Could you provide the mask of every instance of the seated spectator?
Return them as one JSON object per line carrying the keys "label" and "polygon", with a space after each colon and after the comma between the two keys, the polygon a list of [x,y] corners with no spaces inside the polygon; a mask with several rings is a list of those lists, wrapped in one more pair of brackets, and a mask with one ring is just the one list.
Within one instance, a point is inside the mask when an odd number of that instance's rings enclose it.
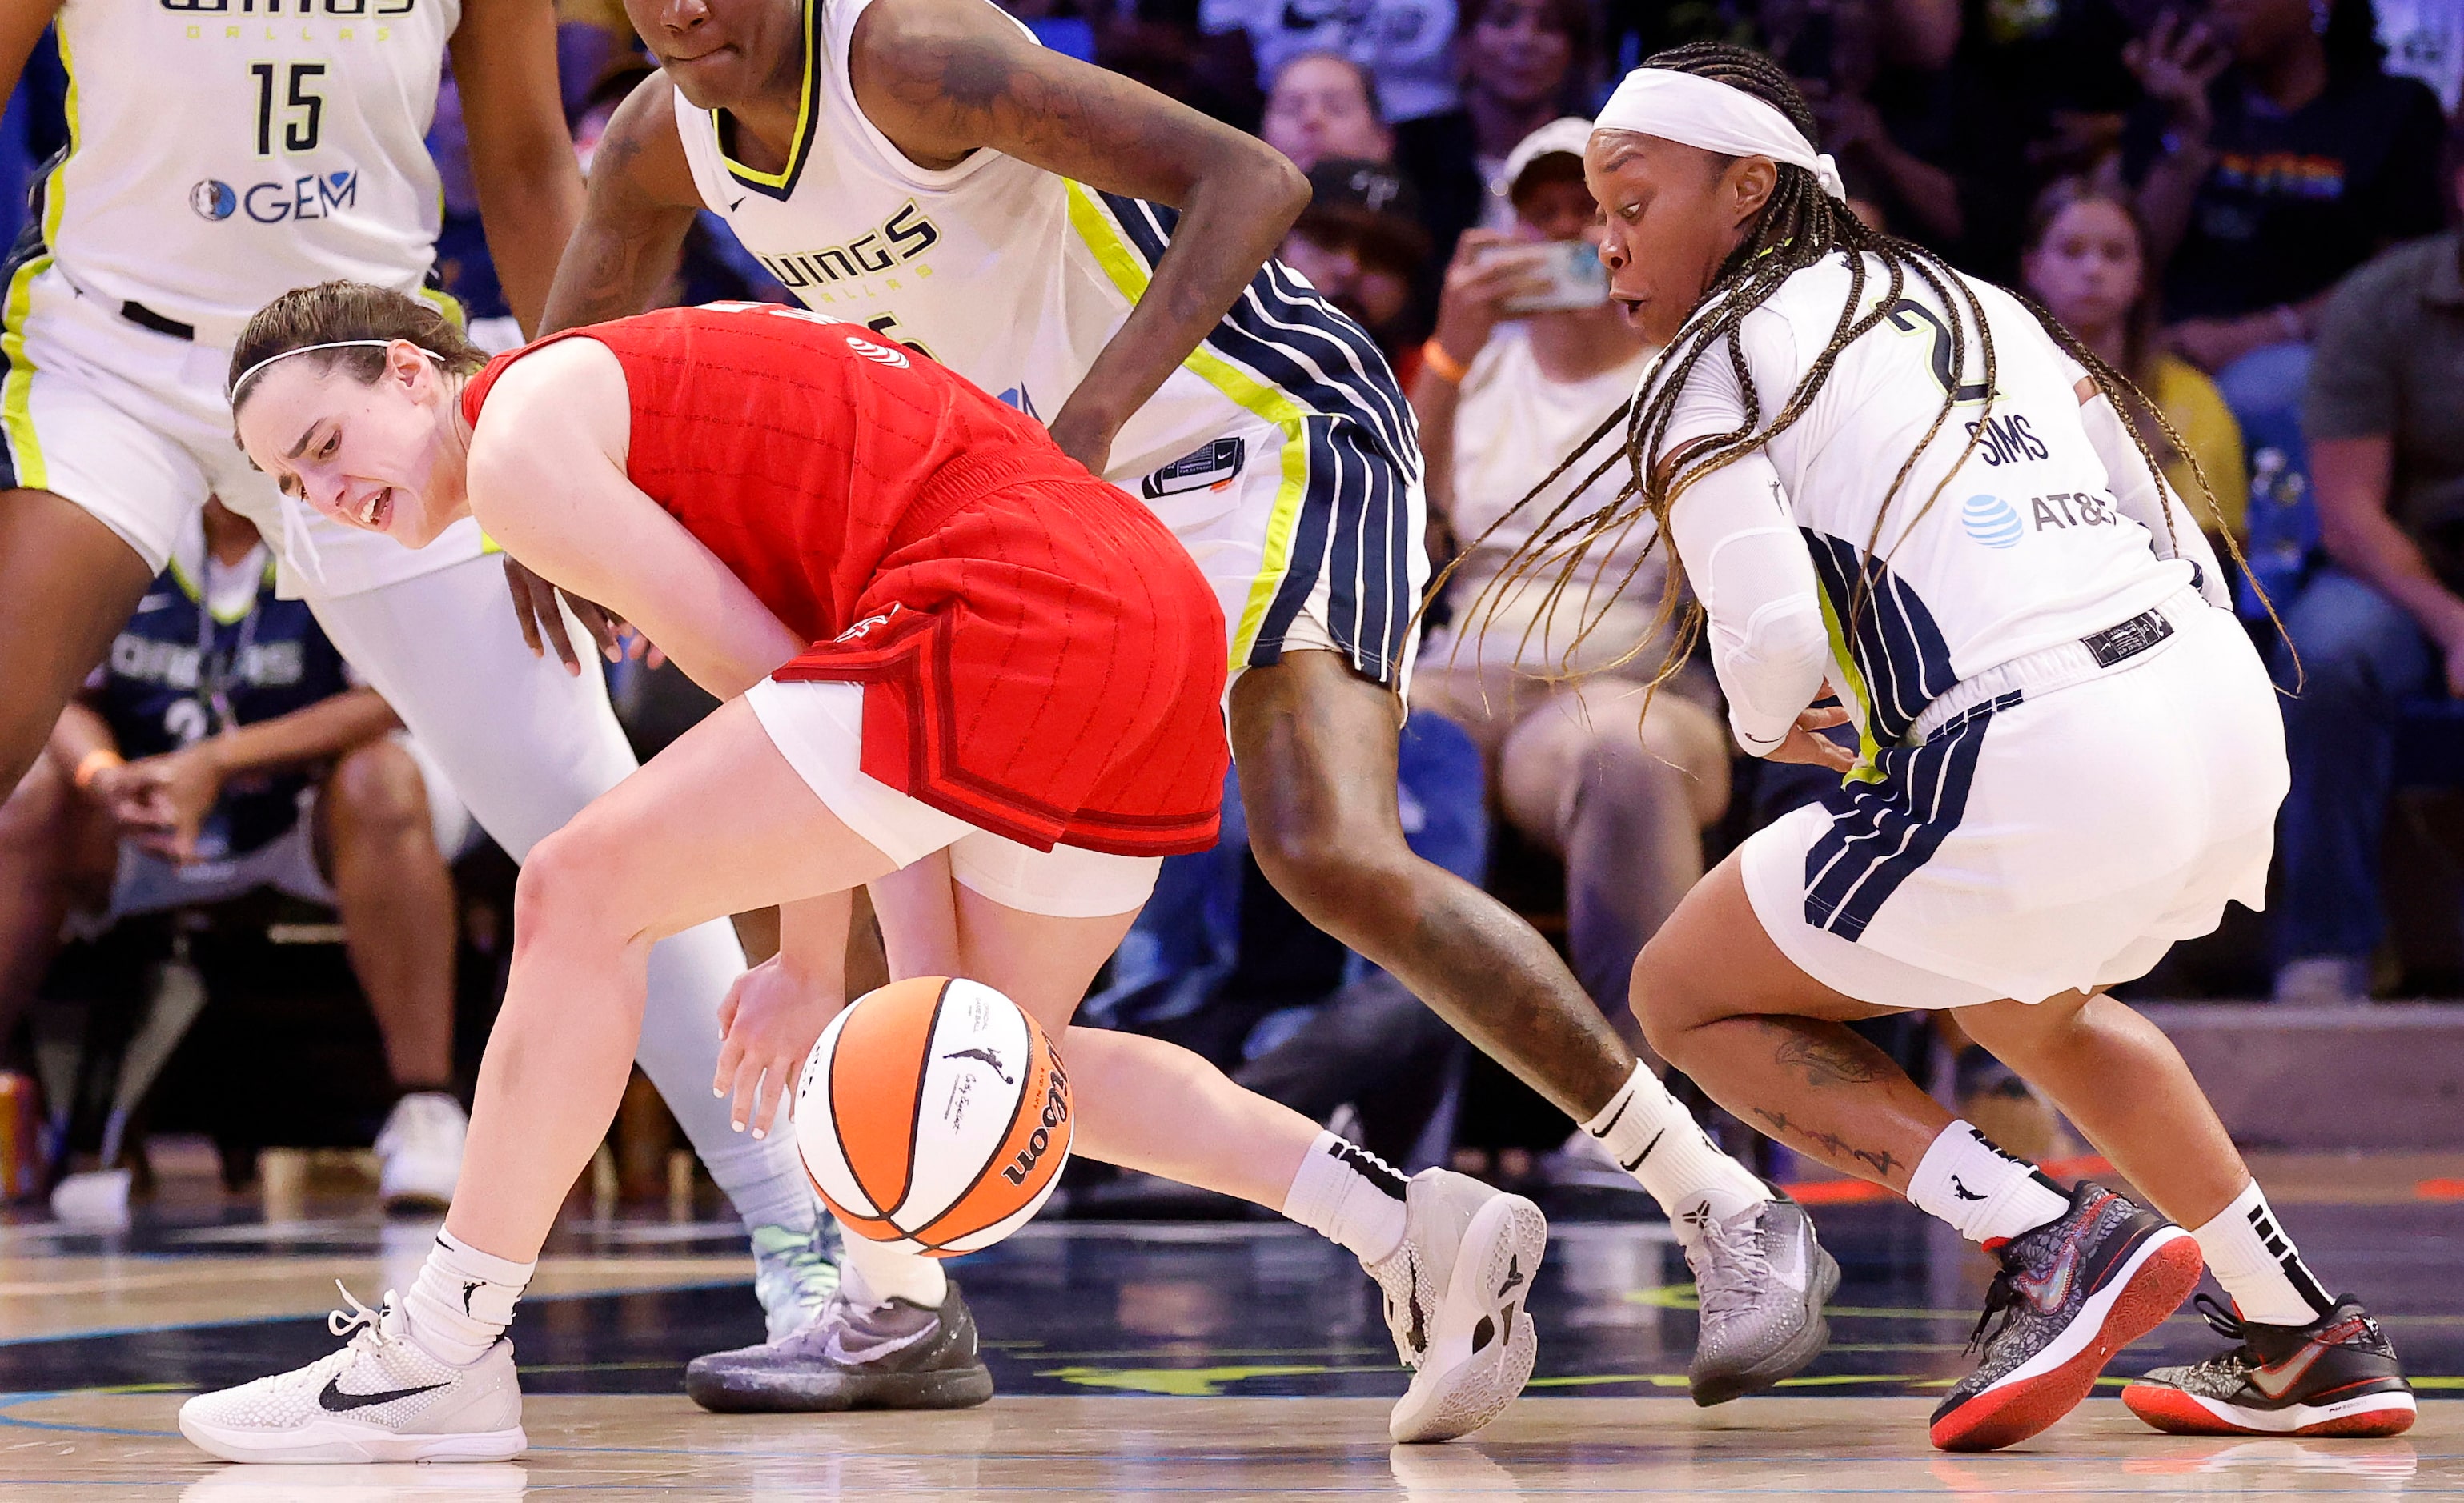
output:
{"label": "seated spectator", "polygon": [[1456,0],[1198,0],[1198,26],[1206,33],[1246,33],[1254,55],[1257,77],[1272,79],[1291,57],[1306,52],[1331,52],[1350,57],[1376,77],[1390,120],[1398,122],[1446,111],[1456,100],[1451,50],[1458,22]]}
{"label": "seated spectator", "polygon": [[1295,54],[1273,76],[1258,134],[1307,173],[1325,158],[1343,158],[1383,163],[1392,160],[1395,141],[1382,117],[1374,79],[1360,65],[1334,52],[1308,52]]}
{"label": "seated spectator", "polygon": [[[1729,747],[1719,718],[1669,685],[1643,706],[1667,639],[1653,637],[1665,576],[1664,554],[1642,558],[1649,534],[1630,533],[1606,557],[1588,557],[1551,606],[1557,563],[1545,559],[1519,578],[1507,566],[1581,477],[1561,478],[1516,511],[1527,492],[1628,398],[1652,354],[1600,289],[1592,306],[1515,316],[1507,305],[1528,290],[1529,272],[1497,252],[1524,245],[1596,243],[1598,210],[1583,182],[1581,155],[1590,122],[1563,119],[1531,135],[1508,159],[1506,174],[1518,223],[1513,232],[1467,231],[1448,272],[1438,330],[1410,390],[1425,447],[1431,515],[1446,520],[1466,549],[1449,589],[1456,620],[1425,643],[1413,686],[1413,704],[1461,723],[1482,747],[1505,818],[1566,861],[1571,960],[1578,979],[1621,1025],[1629,972],[1639,948],[1704,871],[1700,832],[1726,810]],[[1627,477],[1614,467],[1573,500],[1567,520],[1608,504]]]}
{"label": "seated spectator", "polygon": [[1463,0],[1456,53],[1462,80],[1461,107],[1414,119],[1397,108],[1390,78],[1380,73],[1380,83],[1396,127],[1396,164],[1422,194],[1438,265],[1451,259],[1459,233],[1475,226],[1509,230],[1516,221],[1504,180],[1504,163],[1517,143],[1555,117],[1587,112],[1598,65],[1597,18],[1588,0]]}
{"label": "seated spectator", "polygon": [[[2296,598],[2278,604],[2299,661],[2299,693],[2284,701],[2292,786],[2281,821],[2282,897],[2272,908],[2278,1001],[2356,1001],[2368,995],[2369,959],[2384,931],[2379,864],[2399,706],[2407,697],[2442,692],[2464,698],[2464,239],[2452,232],[2388,250],[2340,283],[2323,309],[2304,415],[2326,561]],[[2290,691],[2297,676],[2291,656],[2278,652],[2277,681]]]}
{"label": "seated spectator", "polygon": [[350,962],[375,1013],[399,1097],[377,1142],[385,1203],[444,1209],[458,1175],[466,1119],[451,1090],[455,916],[448,860],[472,841],[476,827],[449,786],[421,757],[374,689],[354,686],[303,601],[276,599],[271,555],[249,521],[209,501],[78,702],[63,712],[45,752],[0,810],[0,1037],[23,1013],[68,920],[95,933],[130,915],[225,901],[263,887],[340,908]]}
{"label": "seated spectator", "polygon": [[2452,0],[2375,0],[2378,39],[2387,52],[2386,67],[2389,73],[2420,79],[2438,96],[2442,109],[2453,117],[2464,103],[2464,7]]}
{"label": "seated spectator", "polygon": [[2141,436],[2164,466],[2167,478],[2211,534],[2219,529],[2202,502],[2189,460],[2194,457],[2222,514],[2222,527],[2240,536],[2246,525],[2248,487],[2239,429],[2212,381],[2183,359],[2162,348],[2155,325],[2154,298],[2146,274],[2145,239],[2127,193],[2079,178],[2065,178],[2047,185],[2031,209],[2022,258],[2024,287],[2104,361],[2127,375],[2161,411],[2188,451],[2177,452],[2155,423],[2141,421]]}
{"label": "seated spectator", "polygon": [[1426,324],[1414,325],[1413,289],[1430,251],[1429,235],[1420,223],[1411,187],[1389,167],[1358,159],[1326,158],[1309,170],[1312,197],[1282,246],[1277,258],[1308,278],[1329,300],[1362,325],[1394,362],[1411,347],[1412,339]]}
{"label": "seated spectator", "polygon": [[2436,99],[2420,81],[2385,74],[2365,0],[2219,0],[2203,22],[2166,15],[2126,53],[2150,99],[2132,126],[2126,163],[2163,275],[2163,309],[2173,346],[2214,376],[2252,449],[2277,448],[2296,470],[2303,469],[2299,417],[2314,331],[2327,295],[2338,279],[2392,242],[2435,232],[2444,223],[2438,166],[2443,123]]}

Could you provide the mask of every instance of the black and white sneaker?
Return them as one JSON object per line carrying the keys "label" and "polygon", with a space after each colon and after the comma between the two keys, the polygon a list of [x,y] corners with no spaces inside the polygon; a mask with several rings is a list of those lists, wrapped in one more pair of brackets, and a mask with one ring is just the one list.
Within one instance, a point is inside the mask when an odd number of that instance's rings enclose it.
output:
{"label": "black and white sneaker", "polygon": [[2167,1433],[2389,1437],[2409,1429],[2416,1420],[2416,1403],[2391,1344],[2358,1300],[2346,1295],[2329,1314],[2304,1326],[2273,1325],[2242,1319],[2222,1302],[2202,1293],[2196,1303],[2212,1329],[2238,1343],[2233,1349],[2195,1364],[2157,1368],[2123,1388],[2123,1403],[2149,1426]]}
{"label": "black and white sneaker", "polygon": [[329,1331],[349,1340],[341,1349],[307,1366],[186,1401],[178,1413],[178,1427],[190,1443],[227,1461],[317,1463],[502,1461],[519,1454],[527,1445],[510,1341],[500,1340],[474,1363],[458,1367],[437,1360],[409,1338],[391,1294],[377,1310],[363,1305],[344,1289],[345,1307],[329,1316]]}
{"label": "black and white sneaker", "polygon": [[1989,1248],[2001,1261],[1970,1345],[1981,1349],[1977,1369],[1957,1383],[1931,1418],[1931,1444],[1945,1450],[1983,1450],[2013,1445],[2053,1426],[2087,1396],[2113,1354],[2162,1323],[2189,1296],[2205,1269],[2197,1244],[2185,1230],[2090,1181],[2077,1186],[2069,1211],[2051,1223]]}
{"label": "black and white sneaker", "polygon": [[687,1396],[705,1408],[719,1412],[819,1412],[853,1409],[951,1409],[980,1405],[993,1395],[993,1379],[979,1356],[978,1329],[954,1278],[937,1310],[897,1297],[869,1308],[857,1307],[835,1292],[805,1328],[781,1340],[695,1358],[687,1367]]}
{"label": "black and white sneaker", "polygon": [[1536,1361],[1536,1329],[1525,1307],[1547,1245],[1547,1221],[1535,1204],[1458,1173],[1432,1167],[1407,1183],[1404,1240],[1392,1254],[1366,1268],[1383,1290],[1385,1316],[1400,1360],[1417,1371],[1390,1417],[1390,1437],[1403,1444],[1455,1439],[1488,1424],[1519,1395]]}

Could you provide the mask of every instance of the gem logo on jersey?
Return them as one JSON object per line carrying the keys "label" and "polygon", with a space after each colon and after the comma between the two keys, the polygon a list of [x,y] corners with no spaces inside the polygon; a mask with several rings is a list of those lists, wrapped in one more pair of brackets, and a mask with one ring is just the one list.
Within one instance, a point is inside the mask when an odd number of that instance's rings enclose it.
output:
{"label": "gem logo on jersey", "polygon": [[1998,550],[2008,549],[2017,545],[2024,538],[2025,531],[2021,519],[2008,502],[1992,494],[1971,495],[1963,505],[1961,518],[1963,527],[1969,536],[1981,544]]}
{"label": "gem logo on jersey", "polygon": [[321,174],[313,173],[257,183],[241,189],[212,178],[199,182],[188,192],[188,206],[202,218],[219,223],[240,212],[255,223],[266,225],[321,220],[355,206],[359,178],[356,169],[344,168]]}

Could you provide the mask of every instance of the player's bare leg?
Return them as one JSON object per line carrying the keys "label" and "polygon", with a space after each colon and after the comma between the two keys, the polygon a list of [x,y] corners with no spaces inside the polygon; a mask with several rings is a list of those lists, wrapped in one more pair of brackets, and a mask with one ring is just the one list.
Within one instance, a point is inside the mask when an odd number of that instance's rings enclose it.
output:
{"label": "player's bare leg", "polygon": [[1713,1404],[1764,1388],[1806,1365],[1828,1340],[1819,1309],[1837,1281],[1837,1266],[1815,1242],[1809,1218],[1717,1149],[1633,1052],[1542,936],[1487,893],[1412,853],[1401,829],[1397,792],[1400,700],[1330,652],[1305,649],[1242,674],[1231,694],[1231,730],[1253,851],[1265,874],[1306,918],[1394,974],[1450,1024],[1599,1138],[1671,1214],[1702,1289],[1704,1318],[1692,1377],[1697,1402]]}
{"label": "player's bare leg", "polygon": [[86,511],[49,491],[19,489],[0,491],[0,660],[10,665],[0,677],[0,788],[13,789],[41,751],[59,714],[133,611],[155,573],[116,533]]}

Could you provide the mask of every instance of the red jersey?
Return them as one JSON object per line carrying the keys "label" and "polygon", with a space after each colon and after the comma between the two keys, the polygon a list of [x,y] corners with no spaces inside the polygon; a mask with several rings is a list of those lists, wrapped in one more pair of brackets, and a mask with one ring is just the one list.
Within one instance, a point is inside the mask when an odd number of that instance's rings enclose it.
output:
{"label": "red jersey", "polygon": [[866,683],[862,766],[867,774],[968,822],[1043,850],[1056,843],[1143,857],[1211,846],[1227,759],[1219,706],[1226,669],[1223,626],[1209,587],[1177,541],[1137,502],[1061,453],[1041,427],[935,362],[855,326],[773,304],[669,310],[561,334],[495,359],[465,388],[464,412],[475,427],[494,381],[514,359],[557,339],[583,336],[606,345],[624,366],[631,410],[627,477],[686,527],[811,647],[773,677]]}

